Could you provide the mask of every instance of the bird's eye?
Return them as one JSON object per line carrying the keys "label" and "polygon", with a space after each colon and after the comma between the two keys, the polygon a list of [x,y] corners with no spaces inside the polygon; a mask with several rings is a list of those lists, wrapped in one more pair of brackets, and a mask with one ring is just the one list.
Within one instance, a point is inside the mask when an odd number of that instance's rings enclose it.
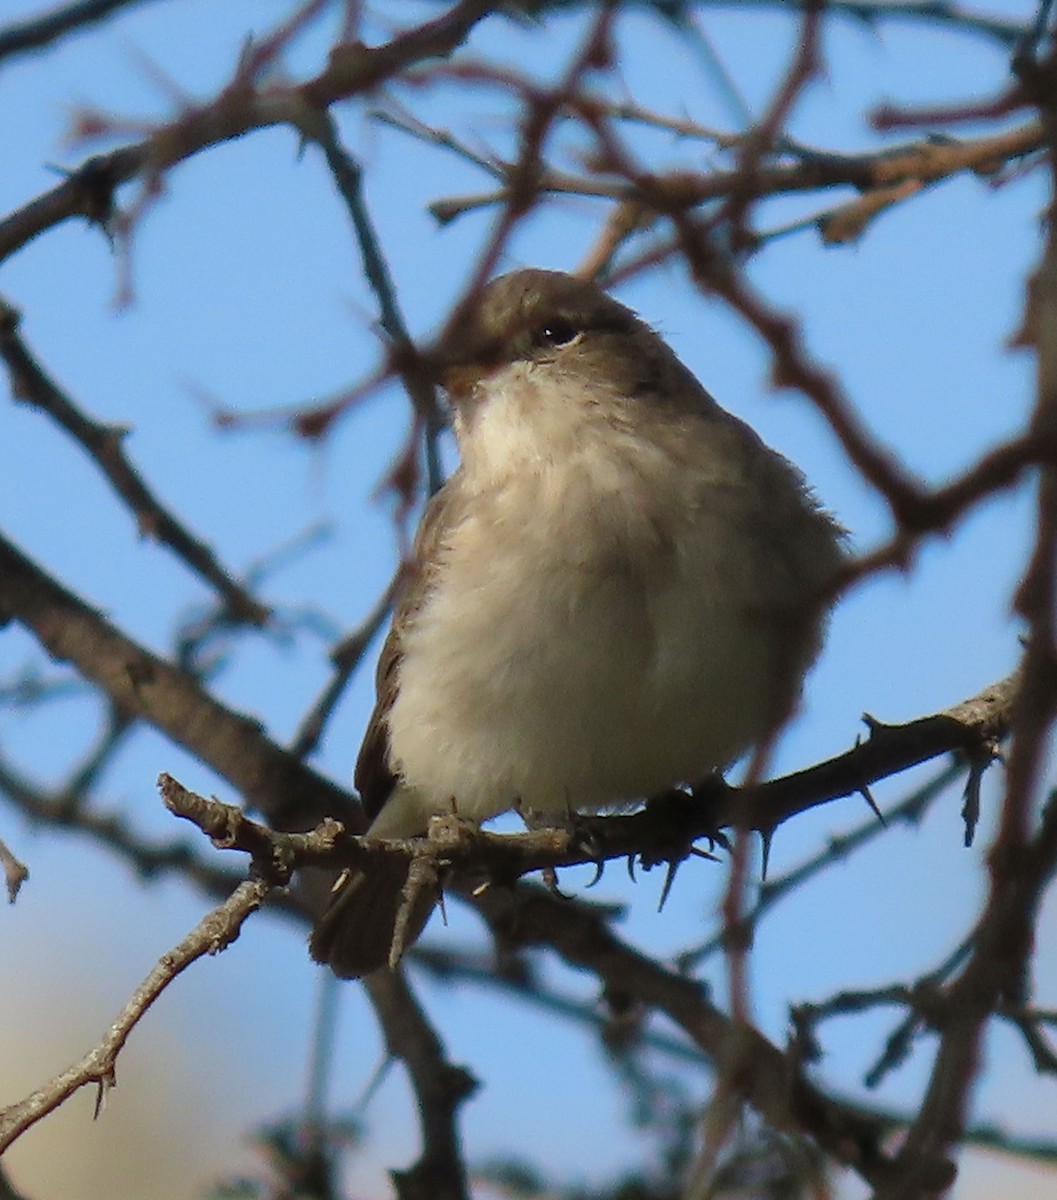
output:
{"label": "bird's eye", "polygon": [[541,324],[535,332],[534,339],[535,344],[541,348],[558,348],[568,345],[576,339],[580,331],[569,321],[562,318],[555,318]]}

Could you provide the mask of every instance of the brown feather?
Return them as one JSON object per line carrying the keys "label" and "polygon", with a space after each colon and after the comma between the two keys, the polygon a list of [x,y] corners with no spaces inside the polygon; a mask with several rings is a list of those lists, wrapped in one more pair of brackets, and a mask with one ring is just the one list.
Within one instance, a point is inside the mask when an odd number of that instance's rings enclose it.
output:
{"label": "brown feather", "polygon": [[415,539],[410,559],[405,565],[404,576],[390,629],[383,645],[376,672],[376,702],[367,727],[354,772],[354,782],[367,814],[372,820],[377,817],[398,782],[390,761],[388,717],[399,688],[399,672],[404,631],[423,605],[435,580],[446,533],[458,516],[457,470],[446,485],[439,490],[427,506]]}

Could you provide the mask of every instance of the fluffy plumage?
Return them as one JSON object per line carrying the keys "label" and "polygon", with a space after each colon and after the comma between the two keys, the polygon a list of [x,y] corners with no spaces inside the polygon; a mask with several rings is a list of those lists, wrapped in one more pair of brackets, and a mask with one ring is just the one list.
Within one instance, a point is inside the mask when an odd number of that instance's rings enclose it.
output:
{"label": "fluffy plumage", "polygon": [[[357,764],[356,783],[379,838],[421,834],[433,814],[450,812],[481,821],[515,806],[555,814],[623,805],[701,779],[740,756],[790,710],[821,642],[825,588],[842,561],[840,530],[812,499],[799,472],[717,404],[658,336],[626,308],[589,282],[552,272],[526,270],[496,279],[441,351],[462,464],[429,506],[416,543],[408,581],[378,665],[378,699]],[[343,975],[359,975],[386,960],[401,880],[358,877],[341,891],[313,937],[312,953]],[[416,935],[430,907],[424,902],[411,921]]]}

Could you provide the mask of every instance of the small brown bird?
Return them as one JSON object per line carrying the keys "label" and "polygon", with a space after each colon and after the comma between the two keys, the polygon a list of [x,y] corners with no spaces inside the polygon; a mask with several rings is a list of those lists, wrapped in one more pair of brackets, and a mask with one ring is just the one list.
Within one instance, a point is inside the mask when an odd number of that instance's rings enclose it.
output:
{"label": "small brown bird", "polygon": [[[662,339],[632,312],[590,282],[552,271],[522,270],[493,280],[438,354],[462,461],[425,513],[377,673],[377,701],[357,763],[355,780],[376,838],[419,836],[435,813],[482,821],[514,807],[557,816],[627,804],[703,780],[764,738],[796,703],[804,676],[820,649],[828,589],[844,559],[842,530],[814,501],[799,471],[715,402]],[[348,875],[312,936],[311,953],[343,977],[360,976],[388,962],[403,875],[382,871]],[[428,915],[428,907],[412,919],[412,940]]]}

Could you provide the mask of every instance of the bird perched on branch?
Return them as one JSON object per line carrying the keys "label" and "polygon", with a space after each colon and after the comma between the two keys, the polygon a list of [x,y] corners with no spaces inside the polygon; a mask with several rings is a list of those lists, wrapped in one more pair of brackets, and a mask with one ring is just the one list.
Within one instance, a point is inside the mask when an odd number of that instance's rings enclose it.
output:
{"label": "bird perched on branch", "polygon": [[[623,805],[703,780],[767,737],[791,711],[820,646],[830,589],[844,558],[841,528],[817,505],[798,470],[717,404],[658,334],[593,283],[561,273],[529,269],[495,278],[444,341],[434,358],[451,404],[461,464],[427,507],[377,670],[377,698],[354,776],[369,817],[371,838],[406,838],[424,833],[432,815],[451,813],[479,822],[515,807],[553,817]],[[404,875],[398,870],[347,873],[312,938],[311,953],[344,977],[358,977],[389,961]],[[416,937],[433,904],[429,895],[404,920],[407,943]]]}

